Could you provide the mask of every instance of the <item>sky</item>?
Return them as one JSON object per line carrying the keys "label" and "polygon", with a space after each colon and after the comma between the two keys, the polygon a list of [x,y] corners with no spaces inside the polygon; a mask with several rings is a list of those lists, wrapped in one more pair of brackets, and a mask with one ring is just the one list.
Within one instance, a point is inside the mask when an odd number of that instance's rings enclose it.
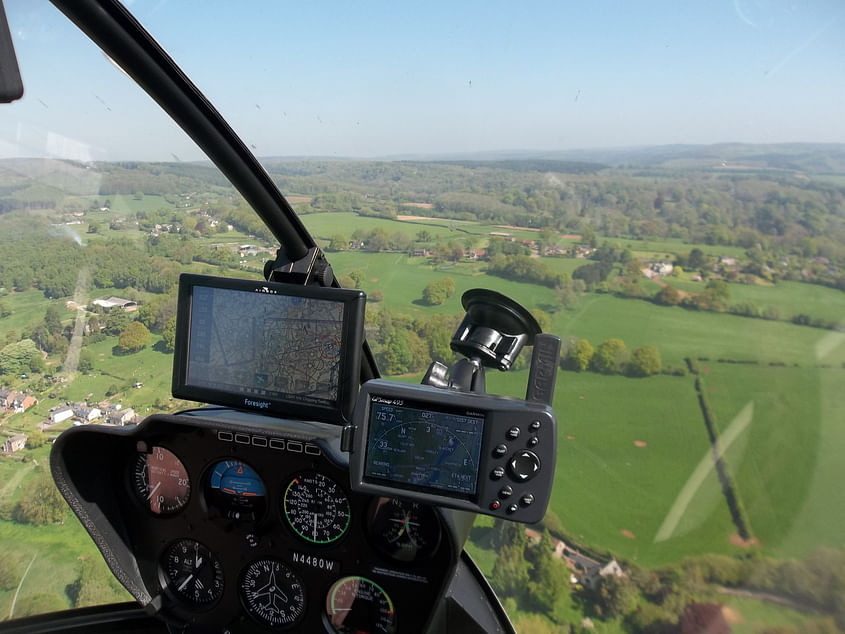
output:
{"label": "sky", "polygon": [[[818,142],[845,142],[845,4],[838,0],[703,0],[508,2],[334,2],[322,3],[195,0],[135,0],[126,4],[224,115],[258,156],[382,157],[518,150],[544,151],[671,144]],[[0,115],[0,156],[61,156],[89,160],[198,160],[203,155],[124,74],[49,4],[40,0],[5,0],[27,95]]]}

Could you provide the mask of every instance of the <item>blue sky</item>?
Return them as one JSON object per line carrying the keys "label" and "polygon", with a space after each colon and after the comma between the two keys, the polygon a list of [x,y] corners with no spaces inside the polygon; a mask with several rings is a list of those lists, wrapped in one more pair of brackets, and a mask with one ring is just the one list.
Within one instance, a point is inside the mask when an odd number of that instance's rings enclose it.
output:
{"label": "blue sky", "polygon": [[[840,0],[737,0],[621,2],[440,3],[352,2],[321,3],[136,0],[128,5],[228,119],[258,155],[376,156],[484,151],[508,149],[547,150],[679,143],[845,141],[845,7]],[[0,155],[79,152],[92,158],[199,159],[199,151],[140,92],[51,7],[27,0],[6,0],[27,92],[24,102],[6,108],[15,118],[0,117]]]}

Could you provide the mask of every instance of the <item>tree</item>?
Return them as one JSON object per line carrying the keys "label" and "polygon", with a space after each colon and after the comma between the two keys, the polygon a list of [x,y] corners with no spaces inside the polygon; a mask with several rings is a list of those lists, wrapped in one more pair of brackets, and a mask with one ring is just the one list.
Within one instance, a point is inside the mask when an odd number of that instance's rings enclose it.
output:
{"label": "tree", "polygon": [[42,446],[46,443],[47,439],[46,435],[41,431],[36,430],[29,433],[27,437],[26,446],[30,449],[34,449],[38,448]]}
{"label": "tree", "polygon": [[575,345],[575,348],[572,355],[574,368],[575,369],[580,372],[584,371],[588,369],[595,353],[594,349],[587,339],[578,339]]}
{"label": "tree", "polygon": [[541,329],[542,332],[549,332],[552,324],[550,315],[546,311],[539,309],[534,308],[530,312],[536,320]]}
{"label": "tree", "polygon": [[67,505],[46,470],[40,468],[36,477],[32,478],[26,486],[14,513],[14,518],[17,522],[38,525],[60,523],[64,518]]}
{"label": "tree", "polygon": [[564,562],[554,556],[553,543],[549,531],[545,530],[538,545],[533,548],[537,553],[534,564],[533,574],[528,585],[528,593],[538,610],[547,615],[558,623],[565,623],[565,601],[570,589],[570,573]]}
{"label": "tree", "polygon": [[88,348],[83,347],[80,351],[77,369],[84,374],[86,374],[92,371],[94,366],[94,356]]}
{"label": "tree", "polygon": [[57,307],[51,304],[47,308],[45,314],[44,322],[48,332],[53,335],[62,333],[61,315]]}
{"label": "tree", "polygon": [[0,350],[0,373],[8,375],[18,375],[23,373],[32,371],[32,367],[33,359],[41,359],[41,355],[32,339],[24,339],[20,341],[8,344]]}
{"label": "tree", "polygon": [[444,303],[455,293],[455,281],[450,277],[444,277],[431,282],[423,289],[422,298],[425,303],[429,305],[439,305]]}
{"label": "tree", "polygon": [[613,374],[619,372],[627,360],[627,350],[623,341],[616,338],[611,338],[601,343],[596,350],[591,362],[593,369],[598,372],[606,374]]}
{"label": "tree", "polygon": [[659,373],[662,368],[662,362],[659,349],[651,343],[638,348],[632,353],[629,368],[630,374],[637,376],[649,376]]}
{"label": "tree", "polygon": [[96,234],[100,232],[100,224],[93,220],[88,223],[87,233],[92,234]]}
{"label": "tree", "polygon": [[10,310],[6,307],[6,305],[1,302],[0,303],[0,319],[7,317],[12,314]]}
{"label": "tree", "polygon": [[330,241],[329,248],[334,251],[346,250],[348,247],[349,240],[347,236],[339,233],[331,235]]}
{"label": "tree", "polygon": [[519,597],[524,593],[529,583],[529,566],[524,557],[524,547],[520,544],[504,546],[500,549],[494,566],[491,581],[496,590],[504,596]]}
{"label": "tree", "polygon": [[118,341],[118,345],[121,350],[125,352],[134,352],[143,349],[149,341],[150,337],[150,332],[141,322],[132,321],[120,335]]}
{"label": "tree", "polygon": [[162,331],[162,337],[165,348],[167,351],[172,352],[175,350],[176,326],[176,316],[172,316],[166,323]]}
{"label": "tree", "polygon": [[598,593],[598,601],[606,615],[613,618],[627,614],[633,611],[636,607],[638,591],[636,587],[628,577],[624,576],[608,575],[603,578]]}
{"label": "tree", "polygon": [[132,316],[118,307],[111,309],[106,319],[103,329],[106,334],[114,336],[119,335],[128,325],[132,320]]}
{"label": "tree", "polygon": [[706,265],[706,258],[704,254],[700,249],[696,247],[691,250],[686,260],[686,265],[688,269],[699,269]]}
{"label": "tree", "polygon": [[678,305],[682,299],[680,292],[674,287],[669,285],[665,285],[654,295],[654,301],[659,304],[670,306]]}

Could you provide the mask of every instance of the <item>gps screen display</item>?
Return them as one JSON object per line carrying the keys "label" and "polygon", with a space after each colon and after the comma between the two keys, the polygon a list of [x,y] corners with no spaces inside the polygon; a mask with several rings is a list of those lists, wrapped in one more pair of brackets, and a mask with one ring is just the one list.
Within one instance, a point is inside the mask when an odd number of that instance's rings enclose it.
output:
{"label": "gps screen display", "polygon": [[292,399],[316,402],[334,402],[338,400],[338,381],[344,304],[320,299],[274,295],[221,288],[197,287],[194,291],[192,301],[187,383],[199,387],[237,391],[245,396]]}
{"label": "gps screen display", "polygon": [[184,274],[181,278],[173,388],[174,396],[284,416],[301,416],[313,420],[341,423],[350,415],[358,385],[365,296],[359,291],[348,289],[314,288]]}
{"label": "gps screen display", "polygon": [[364,470],[364,479],[380,479],[414,490],[422,491],[438,489],[470,498],[476,493],[479,463],[485,418],[480,412],[433,410],[430,404],[416,404],[411,402],[373,396],[370,402],[367,448]]}

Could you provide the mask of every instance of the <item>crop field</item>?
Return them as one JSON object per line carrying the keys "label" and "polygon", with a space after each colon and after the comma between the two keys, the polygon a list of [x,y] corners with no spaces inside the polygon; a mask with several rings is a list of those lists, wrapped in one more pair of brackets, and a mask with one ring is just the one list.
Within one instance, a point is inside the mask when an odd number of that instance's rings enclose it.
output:
{"label": "crop field", "polygon": [[801,557],[820,545],[843,548],[845,541],[841,528],[845,523],[845,494],[841,485],[845,478],[845,462],[842,457],[845,446],[845,430],[842,426],[842,413],[845,402],[841,387],[845,381],[845,369],[742,366],[710,363],[705,380],[710,402],[723,434],[740,411],[751,403],[754,418],[727,453],[727,458],[749,517],[752,529],[764,550],[780,556]]}

